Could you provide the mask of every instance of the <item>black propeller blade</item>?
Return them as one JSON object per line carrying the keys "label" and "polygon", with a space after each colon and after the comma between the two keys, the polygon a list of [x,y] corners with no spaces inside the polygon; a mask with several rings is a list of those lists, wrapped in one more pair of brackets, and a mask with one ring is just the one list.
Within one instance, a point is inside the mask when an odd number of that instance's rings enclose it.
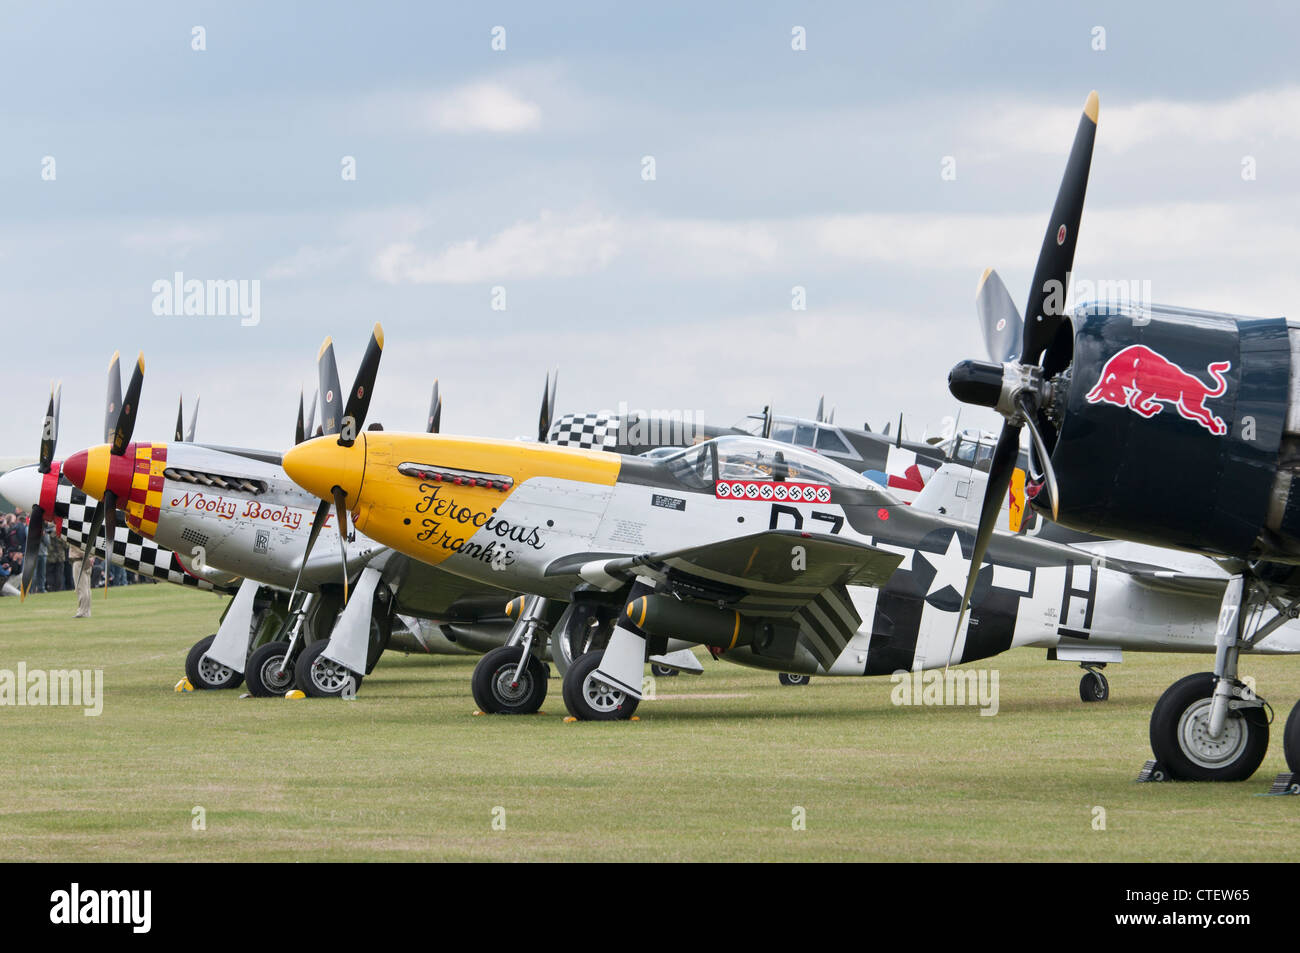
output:
{"label": "black propeller blade", "polygon": [[824,422],[824,394],[819,398],[819,402],[816,414],[816,422]]}
{"label": "black propeller blade", "polygon": [[[1024,317],[1019,362],[1007,357],[1000,363],[965,361],[955,366],[949,376],[949,389],[959,400],[995,408],[1006,418],[992,460],[964,594],[950,653],[951,659],[1002,502],[1008,492],[1019,450],[1021,428],[1029,425],[1036,458],[1042,467],[1054,517],[1059,510],[1059,488],[1039,427],[1038,415],[1051,394],[1051,386],[1044,382],[1039,361],[1061,326],[1086,191],[1098,117],[1098,98],[1095,90],[1086,101],[1037,262]],[[997,326],[1004,320],[1009,326],[1017,316],[997,276],[986,272],[976,299],[989,355],[997,362],[1005,351],[1007,328]]]}
{"label": "black propeller blade", "polygon": [[364,426],[383,348],[383,333],[381,325],[376,323],[354,381],[353,387],[347,401],[339,431],[340,435],[339,444],[343,446],[351,446]]}
{"label": "black propeller blade", "polygon": [[23,559],[20,590],[20,602],[25,600],[35,573],[39,548],[44,527],[44,511],[38,502],[32,505],[27,528],[27,536]]}
{"label": "black propeller blade", "polygon": [[318,393],[314,392],[305,421],[304,433],[308,435],[314,435],[313,430],[315,426],[315,421]]}
{"label": "black propeller blade", "polygon": [[183,412],[183,394],[178,401],[178,413],[176,421],[174,436],[174,441],[181,443],[184,439]]}
{"label": "black propeller blade", "polygon": [[[352,446],[364,426],[383,349],[383,330],[380,324],[376,322],[345,407],[341,410],[338,372],[331,338],[326,337],[318,354],[318,368],[323,425],[318,434],[337,435],[340,446]],[[340,486],[334,486],[332,496],[339,530],[345,604],[348,598],[347,555],[347,515],[346,494]],[[329,510],[330,501],[323,501],[318,508],[302,562],[304,566]],[[310,430],[311,418],[304,421],[303,432]],[[313,402],[312,417],[316,408]],[[300,566],[299,581],[303,570]]]}
{"label": "black propeller blade", "polygon": [[554,376],[554,382],[549,371],[544,386],[543,396],[539,418],[538,435],[538,441],[542,443],[547,442],[554,415],[555,388],[558,384],[558,367]]}
{"label": "black propeller blade", "polygon": [[1063,314],[1087,186],[1097,125],[1098,99],[1094,91],[1088,99],[1077,129],[1065,172],[1044,238],[1024,314],[1025,318],[1021,363],[1036,363],[1057,332]]}
{"label": "black propeller blade", "polygon": [[344,597],[345,606],[348,600],[347,543],[347,518],[346,495],[342,489],[337,485],[332,488],[332,492],[336,518],[340,540]]}
{"label": "black propeller blade", "polygon": [[300,388],[300,398],[295,433],[295,444],[301,444],[306,438],[306,425],[304,419],[304,400],[302,391]]}
{"label": "black propeller blade", "polygon": [[341,425],[343,404],[333,346],[331,337],[327,337],[323,343],[318,356],[319,389],[321,404],[321,426],[324,434],[337,434]]}
{"label": "black propeller blade", "polygon": [[[112,429],[110,453],[115,456],[124,455],[133,435],[138,403],[142,387],[145,364],[142,351],[137,357],[137,361]],[[101,524],[104,532],[104,550],[106,562],[111,560],[116,524],[117,496],[111,489],[107,489],[96,507],[88,540],[88,556],[94,553]],[[113,398],[115,373],[118,357],[116,353],[110,368],[110,402]],[[106,597],[108,587],[108,575],[106,571],[104,583]],[[86,571],[88,559],[83,561],[82,572]]]}
{"label": "black propeller blade", "polygon": [[1023,320],[1009,292],[996,271],[990,268],[984,272],[977,290],[976,305],[987,349],[991,360],[1000,364],[1014,359],[1017,350],[1023,339]]}
{"label": "black propeller blade", "polygon": [[121,456],[130,442],[134,427],[144,371],[144,360],[142,351],[138,356],[136,365],[134,369],[113,430],[111,453]]}
{"label": "black propeller blade", "polygon": [[59,407],[61,400],[61,384],[57,384],[52,387],[47,413],[43,422],[38,471],[43,474],[49,473],[53,460],[57,443],[59,424]]}
{"label": "black propeller blade", "polygon": [[111,443],[122,401],[121,390],[120,368],[119,364],[120,358],[119,352],[115,351],[110,361],[108,377],[104,434],[104,443]]}
{"label": "black propeller blade", "polygon": [[439,383],[436,379],[433,385],[432,395],[427,428],[428,433],[436,434],[440,432],[440,425],[442,408],[442,404],[439,391]]}
{"label": "black propeller blade", "polygon": [[[44,511],[39,502],[34,502],[31,508],[27,529],[27,535],[23,559],[20,592],[20,601],[24,600],[35,574],[38,552],[44,528]],[[38,470],[42,475],[50,472],[57,443],[59,423],[59,408],[61,401],[61,385],[53,383],[46,415],[43,419]]]}
{"label": "black propeller blade", "polygon": [[311,525],[306,546],[288,605],[292,606],[299,590],[303,574],[313,548],[330,510],[330,502],[322,500],[319,504]]}

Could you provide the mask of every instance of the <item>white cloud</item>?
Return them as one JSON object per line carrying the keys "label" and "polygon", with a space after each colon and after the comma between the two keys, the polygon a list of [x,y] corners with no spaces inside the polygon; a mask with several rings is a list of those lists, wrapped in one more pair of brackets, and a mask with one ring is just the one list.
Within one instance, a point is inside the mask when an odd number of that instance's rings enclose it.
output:
{"label": "white cloud", "polygon": [[599,216],[572,218],[558,218],[544,211],[537,220],[510,225],[487,240],[468,239],[454,242],[437,252],[422,252],[410,241],[389,244],[375,256],[371,272],[379,280],[390,283],[467,283],[506,278],[551,277],[570,277],[601,269],[620,253],[627,238],[615,220]]}
{"label": "white cloud", "polygon": [[[1102,91],[1096,149],[1119,154],[1157,142],[1170,156],[1193,144],[1240,144],[1245,153],[1262,141],[1300,141],[1300,87],[1288,86],[1275,89],[1256,91],[1231,99],[1212,101],[1178,101],[1155,98],[1126,103],[1121,101],[1109,105]],[[1063,108],[1061,104],[1033,104],[1013,100],[980,113],[972,134],[998,149],[1062,155],[1072,140],[1083,104],[1078,104],[1079,112]]]}
{"label": "white cloud", "polygon": [[504,85],[491,82],[482,82],[462,86],[433,95],[427,105],[426,119],[437,130],[458,133],[484,132],[513,133],[537,129],[541,124],[542,111],[539,105],[521,97]]}

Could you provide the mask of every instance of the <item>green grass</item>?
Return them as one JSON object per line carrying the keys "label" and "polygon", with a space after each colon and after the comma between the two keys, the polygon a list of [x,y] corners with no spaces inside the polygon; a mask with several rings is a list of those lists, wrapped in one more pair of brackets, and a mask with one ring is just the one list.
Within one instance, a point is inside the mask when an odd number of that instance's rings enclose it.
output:
{"label": "green grass", "polygon": [[[1244,668],[1279,709],[1270,754],[1253,780],[1240,785],[1134,784],[1133,779],[1148,753],[1147,722],[1152,703],[1174,678],[1210,667],[1209,656],[1135,656],[1111,673],[1112,700],[1086,706],[1077,699],[1078,669],[1044,660],[1042,650],[1018,650],[994,661],[1001,674],[999,715],[981,718],[975,709],[893,707],[888,679],[817,679],[807,688],[782,688],[773,675],[706,660],[704,676],[659,680],[659,700],[643,702],[638,723],[564,723],[559,680],[552,679],[545,714],[520,718],[474,716],[468,685],[473,659],[388,657],[351,702],[238,699],[237,693],[173,693],[191,643],[215,629],[219,598],[158,584],[95,595],[93,619],[74,621],[71,593],[0,600],[0,668],[103,668],[104,714],[92,719],[75,708],[0,708],[0,860],[703,860],[1223,860],[1225,830],[1235,857],[1291,861],[1300,851],[1299,799],[1255,797],[1283,767],[1280,725],[1300,691],[1300,665],[1285,659],[1249,659]],[[1094,805],[1106,808],[1106,831],[1092,830]],[[206,809],[206,831],[190,829],[195,806]],[[806,809],[807,830],[792,831],[793,808]],[[506,831],[491,829],[495,807],[505,808]]]}

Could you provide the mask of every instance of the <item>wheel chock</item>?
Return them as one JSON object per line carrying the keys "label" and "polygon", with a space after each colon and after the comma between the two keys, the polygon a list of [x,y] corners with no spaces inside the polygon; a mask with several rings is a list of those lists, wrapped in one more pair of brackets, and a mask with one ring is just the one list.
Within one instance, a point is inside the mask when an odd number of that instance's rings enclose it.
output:
{"label": "wheel chock", "polygon": [[1282,772],[1276,776],[1269,791],[1258,796],[1275,796],[1300,795],[1300,774],[1292,772]]}
{"label": "wheel chock", "polygon": [[288,700],[294,700],[306,698],[306,693],[296,688],[285,693],[284,698]]}
{"label": "wheel chock", "polygon": [[1152,782],[1163,782],[1172,781],[1173,777],[1165,766],[1156,759],[1148,759],[1135,780],[1139,783]]}
{"label": "wheel chock", "polygon": [[181,693],[192,692],[195,690],[193,685],[187,677],[184,677],[174,685],[174,692]]}

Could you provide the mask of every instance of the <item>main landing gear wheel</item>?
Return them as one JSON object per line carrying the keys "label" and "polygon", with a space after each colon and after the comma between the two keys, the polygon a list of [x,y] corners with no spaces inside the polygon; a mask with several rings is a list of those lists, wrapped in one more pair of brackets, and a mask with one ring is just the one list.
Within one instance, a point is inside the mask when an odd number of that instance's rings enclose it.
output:
{"label": "main landing gear wheel", "polygon": [[1288,769],[1293,773],[1300,774],[1300,702],[1296,703],[1289,715],[1284,728],[1283,741],[1284,755]]}
{"label": "main landing gear wheel", "polygon": [[671,677],[679,675],[679,671],[675,668],[658,664],[653,662],[650,667],[651,673],[656,677]]}
{"label": "main landing gear wheel", "polygon": [[1084,702],[1099,702],[1106,701],[1109,696],[1109,688],[1108,681],[1104,675],[1098,672],[1087,672],[1082,677],[1079,686],[1080,699]]}
{"label": "main landing gear wheel", "polygon": [[193,646],[188,654],[185,665],[186,676],[196,689],[207,690],[232,689],[238,686],[243,680],[243,675],[225,666],[206,658],[206,654],[216,637],[215,633],[200,640]]}
{"label": "main landing gear wheel", "polygon": [[783,686],[805,686],[811,682],[811,676],[803,674],[791,673],[781,673],[778,677],[779,683]]}
{"label": "main landing gear wheel", "polygon": [[1153,710],[1150,723],[1150,741],[1156,759],[1166,765],[1174,779],[1209,781],[1238,781],[1248,779],[1261,764],[1267,749],[1270,728],[1262,708],[1230,709],[1222,732],[1218,738],[1211,737],[1208,730],[1215,679],[1214,674],[1206,672],[1188,676],[1174,683],[1161,697]]}
{"label": "main landing gear wheel", "polygon": [[522,645],[509,645],[495,648],[484,655],[475,666],[471,682],[473,697],[480,710],[492,714],[531,714],[539,710],[547,694],[548,667],[531,653],[516,683],[515,676],[523,649]]}
{"label": "main landing gear wheel", "polygon": [[282,696],[294,687],[295,677],[293,661],[285,657],[290,645],[287,641],[275,641],[267,643],[255,650],[249,658],[246,667],[247,684],[251,694],[256,697],[269,697]]}
{"label": "main landing gear wheel", "polygon": [[323,657],[322,653],[328,644],[328,640],[321,639],[304,648],[294,668],[295,684],[310,697],[329,698],[340,698],[347,692],[355,694],[362,681],[362,676],[333,661]]}
{"label": "main landing gear wheel", "polygon": [[594,651],[580,656],[572,662],[563,679],[562,688],[564,702],[571,715],[582,720],[625,720],[631,718],[640,700],[599,680],[593,674],[599,665],[604,652]]}

